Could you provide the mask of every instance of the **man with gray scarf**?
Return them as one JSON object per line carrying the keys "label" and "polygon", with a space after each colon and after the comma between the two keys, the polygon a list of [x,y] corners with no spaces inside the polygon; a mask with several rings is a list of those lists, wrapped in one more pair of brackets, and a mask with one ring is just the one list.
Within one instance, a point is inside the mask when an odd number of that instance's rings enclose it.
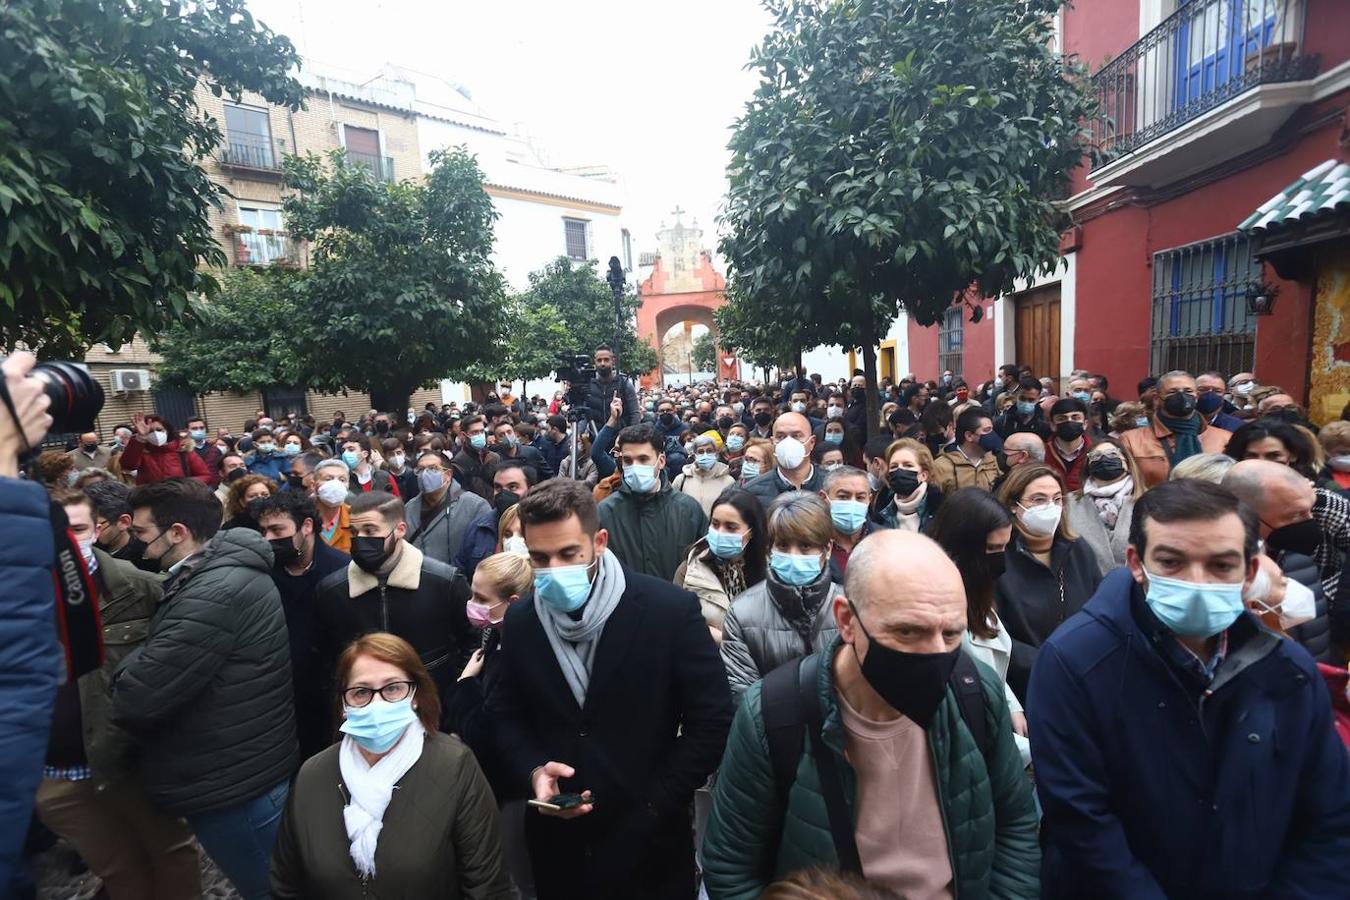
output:
{"label": "man with gray scarf", "polygon": [[536,577],[533,601],[513,605],[507,613],[497,687],[490,706],[497,739],[513,781],[533,800],[548,801],[559,794],[581,794],[582,802],[566,810],[530,809],[525,834],[540,899],[594,897],[690,898],[696,889],[689,809],[695,789],[703,785],[720,760],[733,713],[724,669],[693,594],[624,566],[611,551],[590,490],[573,480],[556,479],[530,491],[518,508]]}

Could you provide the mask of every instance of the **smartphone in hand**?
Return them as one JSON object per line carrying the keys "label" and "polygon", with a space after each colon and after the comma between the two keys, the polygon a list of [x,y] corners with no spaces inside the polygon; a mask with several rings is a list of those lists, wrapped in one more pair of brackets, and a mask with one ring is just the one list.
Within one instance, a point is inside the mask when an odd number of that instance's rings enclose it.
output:
{"label": "smartphone in hand", "polygon": [[584,804],[594,804],[595,800],[594,795],[585,798],[582,794],[570,793],[553,795],[547,801],[532,799],[527,801],[528,805],[555,812],[575,808]]}

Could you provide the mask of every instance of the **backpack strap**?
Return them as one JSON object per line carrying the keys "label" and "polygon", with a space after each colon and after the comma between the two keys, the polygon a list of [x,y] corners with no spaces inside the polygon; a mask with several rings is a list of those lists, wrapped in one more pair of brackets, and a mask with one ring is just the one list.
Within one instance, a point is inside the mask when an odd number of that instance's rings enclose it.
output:
{"label": "backpack strap", "polygon": [[803,728],[805,724],[805,713],[799,701],[798,673],[803,660],[795,660],[776,668],[763,677],[761,689],[761,712],[775,780],[777,794],[781,802],[786,803],[788,793],[795,779],[798,763],[803,750]]}
{"label": "backpack strap", "polygon": [[854,832],[853,819],[844,796],[843,785],[834,752],[824,744],[822,735],[823,717],[816,677],[819,655],[813,654],[805,658],[799,683],[800,703],[806,711],[806,728],[812,744],[812,752],[826,808],[831,835],[841,872],[863,875]]}
{"label": "backpack strap", "polygon": [[992,747],[991,736],[985,713],[985,699],[979,672],[973,659],[964,651],[957,654],[957,662],[949,679],[949,685],[954,695],[962,718],[970,731],[981,754],[987,760]]}

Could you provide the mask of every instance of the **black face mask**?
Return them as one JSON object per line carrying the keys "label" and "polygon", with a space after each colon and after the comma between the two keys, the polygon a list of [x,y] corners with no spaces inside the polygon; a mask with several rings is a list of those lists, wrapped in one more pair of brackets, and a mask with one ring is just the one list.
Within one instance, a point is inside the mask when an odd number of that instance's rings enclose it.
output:
{"label": "black face mask", "polygon": [[356,536],[351,539],[351,556],[354,563],[360,568],[368,573],[375,574],[390,556],[393,548],[387,543],[388,537],[362,536]]}
{"label": "black face mask", "polygon": [[1207,415],[1213,414],[1223,406],[1224,401],[1222,395],[1215,392],[1211,391],[1200,395],[1195,406],[1202,414]]}
{"label": "black face mask", "polygon": [[1302,420],[1299,412],[1296,408],[1284,407],[1272,411],[1265,416],[1265,418],[1271,418],[1291,424],[1299,424]]}
{"label": "black face mask", "polygon": [[84,451],[91,454],[97,452],[99,445],[96,443],[83,443],[81,446]]}
{"label": "black face mask", "polygon": [[603,379],[608,378],[612,372],[612,366],[596,366],[596,370],[597,376]]}
{"label": "black face mask", "polygon": [[494,507],[499,516],[504,513],[513,506],[519,503],[521,498],[518,494],[508,491],[500,491],[494,498]]}
{"label": "black face mask", "polygon": [[1055,427],[1056,437],[1063,441],[1068,442],[1076,440],[1083,435],[1084,429],[1084,424],[1079,422],[1069,421],[1059,423]]}
{"label": "black face mask", "polygon": [[1265,540],[1266,547],[1272,550],[1313,556],[1319,548],[1323,538],[1321,529],[1316,520],[1310,519],[1281,527],[1272,531]]}
{"label": "black face mask", "polygon": [[390,426],[388,422],[375,422],[375,431],[380,434],[386,434],[389,430]]}
{"label": "black face mask", "polygon": [[897,498],[906,498],[913,494],[918,488],[920,482],[917,472],[907,469],[896,469],[888,474],[888,485]]}
{"label": "black face mask", "polygon": [[304,487],[304,475],[302,475],[291,473],[286,476],[287,483],[291,488],[293,490],[302,490]]}
{"label": "black face mask", "polygon": [[764,428],[769,426],[773,419],[772,414],[766,411],[762,411],[755,414],[753,419],[756,425],[761,428]]}
{"label": "black face mask", "polygon": [[[890,707],[926,729],[930,726],[933,717],[946,695],[947,684],[962,648],[940,653],[913,653],[896,650],[879,644],[863,624],[855,606],[850,602],[855,622],[870,641],[866,658],[859,661],[863,677]],[[852,651],[857,656],[856,643]]]}
{"label": "black face mask", "polygon": [[733,418],[727,416],[723,416],[717,419],[717,427],[724,432],[728,430],[733,426],[734,422]]}
{"label": "black face mask", "polygon": [[1007,453],[1001,450],[996,451],[996,459],[1000,472],[1005,474],[1010,470],[1011,466],[1008,461]]}
{"label": "black face mask", "polygon": [[986,553],[986,562],[989,573],[992,580],[997,580],[1005,572],[1006,566],[1006,553],[1002,551]]}
{"label": "black face mask", "polygon": [[674,414],[670,412],[663,412],[659,414],[658,419],[660,423],[663,427],[668,429],[674,426],[676,421],[676,418]]}
{"label": "black face mask", "polygon": [[865,398],[865,388],[857,387],[850,388],[850,395],[853,400],[860,401]]}
{"label": "black face mask", "polygon": [[1163,401],[1163,409],[1166,414],[1174,418],[1187,418],[1194,412],[1196,405],[1196,398],[1190,394],[1180,393],[1174,393],[1167,396]]}
{"label": "black face mask", "polygon": [[286,537],[268,540],[273,552],[275,567],[283,567],[296,561],[300,556],[300,552],[295,545],[292,537]]}
{"label": "black face mask", "polygon": [[224,479],[228,484],[236,481],[248,474],[246,468],[242,466],[231,471]]}
{"label": "black face mask", "polygon": [[1125,472],[1124,462],[1121,458],[1114,456],[1105,456],[1098,459],[1090,460],[1088,464],[1088,470],[1091,477],[1098,481],[1110,482],[1118,478]]}

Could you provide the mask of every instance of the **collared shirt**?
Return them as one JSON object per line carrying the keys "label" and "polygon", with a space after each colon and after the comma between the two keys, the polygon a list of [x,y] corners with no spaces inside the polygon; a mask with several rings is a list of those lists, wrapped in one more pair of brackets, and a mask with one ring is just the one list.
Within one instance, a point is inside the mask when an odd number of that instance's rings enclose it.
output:
{"label": "collared shirt", "polygon": [[1184,651],[1184,657],[1179,658],[1183,668],[1201,680],[1204,684],[1210,684],[1228,652],[1228,630],[1219,633],[1215,649],[1208,662],[1204,661],[1201,657],[1178,639],[1174,643]]}
{"label": "collared shirt", "polygon": [[62,767],[44,766],[42,776],[46,779],[66,781],[79,781],[88,780],[93,777],[89,765],[78,765],[80,766]]}

